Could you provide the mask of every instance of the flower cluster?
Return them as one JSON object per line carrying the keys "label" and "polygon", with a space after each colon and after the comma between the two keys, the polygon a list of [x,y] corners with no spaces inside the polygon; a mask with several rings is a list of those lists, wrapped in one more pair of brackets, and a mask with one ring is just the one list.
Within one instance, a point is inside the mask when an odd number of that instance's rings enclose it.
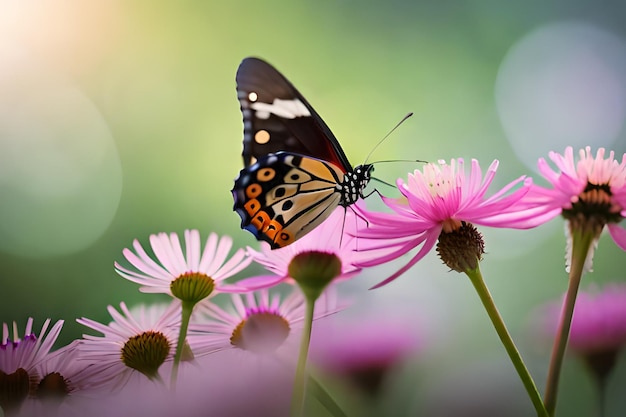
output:
{"label": "flower cluster", "polygon": [[[410,260],[373,288],[390,284],[428,254],[434,248],[446,267],[469,276],[539,416],[554,415],[559,369],[569,337],[571,349],[586,359],[597,374],[601,357],[613,357],[626,342],[626,291],[620,286],[607,287],[601,294],[577,293],[583,272],[588,271],[600,234],[606,228],[617,245],[626,251],[626,230],[619,224],[626,216],[626,154],[619,163],[614,154],[599,148],[595,156],[585,147],[575,159],[573,148],[566,148],[564,155],[550,154],[555,170],[542,158],[538,168],[550,187],[539,186],[529,177],[521,176],[495,192],[491,191],[498,166],[495,160],[484,174],[477,160],[472,160],[468,172],[462,158],[428,164],[396,182],[400,198],[381,197],[388,211],[372,211],[362,201],[348,208],[338,207],[322,224],[288,246],[272,250],[269,246],[232,250],[232,238],[211,233],[203,244],[198,230],[185,230],[183,244],[176,233],[151,235],[149,249],[136,240],[122,252],[126,261],[114,263],[117,274],[139,285],[140,292],[166,294],[170,301],[164,304],[108,307],[112,322],[104,324],[84,317],[76,320],[89,331],[81,339],[59,349],[52,349],[64,322],[46,320],[38,334],[32,331],[33,320],[29,319],[22,337],[16,324],[4,324],[0,356],[0,406],[6,415],[49,415],[50,410],[59,415],[106,415],[109,399],[116,397],[116,414],[140,414],[144,399],[152,404],[151,415],[285,415],[299,415],[307,385],[319,395],[328,408],[338,407],[306,366],[310,339],[314,338],[312,358],[315,369],[345,375],[370,395],[376,393],[390,368],[415,353],[422,344],[399,327],[381,320],[359,320],[340,330],[329,326],[317,338],[311,324],[348,308],[338,287],[342,281],[358,276],[364,268],[385,264],[411,252]],[[559,215],[566,219],[569,287],[557,314],[549,313],[554,344],[546,391],[542,399],[482,279],[480,268],[486,246],[478,227],[525,229],[541,225]],[[232,281],[253,262],[268,271]],[[273,394],[293,391],[290,412],[288,400]],[[263,380],[258,390],[252,393],[250,380]],[[601,369],[605,376],[612,365]]]}
{"label": "flower cluster", "polygon": [[[288,362],[290,356],[283,353],[292,349],[305,319],[306,297],[293,285],[299,276],[290,272],[291,260],[297,258],[306,265],[312,263],[305,258],[311,254],[317,263],[321,254],[339,260],[341,266],[335,275],[328,278],[315,305],[314,320],[338,312],[341,308],[334,284],[327,285],[335,279],[345,279],[356,274],[360,268],[353,265],[354,239],[347,236],[343,238],[337,222],[345,221],[339,209],[327,222],[290,247],[275,251],[264,248],[262,253],[251,248],[236,250],[231,256],[232,238],[210,234],[203,248],[198,230],[185,230],[183,246],[175,233],[150,235],[151,256],[136,239],[133,243],[133,250],[123,249],[123,255],[132,268],[115,261],[115,269],[121,276],[139,284],[142,292],[167,294],[172,297],[168,304],[143,305],[130,309],[122,302],[118,310],[112,306],[107,307],[112,321],[106,325],[87,318],[77,319],[79,323],[98,334],[85,334],[82,339],[51,353],[51,348],[61,330],[63,321],[57,322],[49,333],[45,334],[50,321],[46,321],[38,336],[32,332],[32,318],[28,323],[24,336],[20,339],[15,323],[13,341],[5,323],[2,348],[0,352],[1,406],[6,413],[21,410],[28,415],[49,412],[49,403],[41,402],[44,397],[72,398],[62,403],[78,405],[76,398],[118,395],[129,408],[132,401],[124,401],[124,387],[145,385],[168,386],[167,377],[176,366],[177,355],[184,368],[175,384],[185,386],[186,380],[207,355],[226,350],[235,351],[258,357],[270,354]],[[270,274],[248,278],[233,284],[226,281],[247,267],[253,260],[267,268]],[[185,305],[193,306],[188,329],[180,338]],[[223,308],[216,300],[223,293],[231,293],[231,307]],[[269,288],[282,284],[292,288],[287,295]],[[165,416],[170,408],[164,405],[161,411]],[[195,375],[190,381],[195,381],[201,376]]]}

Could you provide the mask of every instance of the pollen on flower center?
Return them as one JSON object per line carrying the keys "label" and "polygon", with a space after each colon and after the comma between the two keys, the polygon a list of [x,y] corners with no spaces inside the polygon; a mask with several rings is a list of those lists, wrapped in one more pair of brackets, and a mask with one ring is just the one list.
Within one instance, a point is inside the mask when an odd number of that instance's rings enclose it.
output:
{"label": "pollen on flower center", "polygon": [[438,165],[434,164],[428,164],[424,167],[422,179],[427,186],[432,197],[446,197],[456,185],[456,174],[453,160],[453,165],[447,165],[442,159]]}
{"label": "pollen on flower center", "polygon": [[442,223],[442,231],[445,233],[450,233],[454,231],[458,230],[462,227],[463,223],[460,221],[455,219],[449,218]]}
{"label": "pollen on flower center", "polygon": [[151,379],[158,376],[158,369],[164,362],[170,352],[171,346],[170,342],[162,332],[146,331],[127,340],[121,351],[121,357],[122,361],[125,365],[142,373]]}
{"label": "pollen on flower center", "polygon": [[577,225],[590,227],[598,235],[604,226],[609,223],[619,223],[621,219],[620,213],[622,209],[613,199],[611,189],[609,184],[595,184],[588,182],[584,190],[572,200],[571,208],[564,208],[561,215]]}
{"label": "pollen on flower center", "polygon": [[215,281],[210,277],[205,274],[196,272],[188,272],[175,279],[170,285],[170,290],[175,297],[183,301],[196,303],[207,297],[213,292],[215,285]]}
{"label": "pollen on flower center", "polygon": [[241,321],[233,331],[230,340],[232,345],[241,349],[251,351],[258,353],[269,353],[275,351],[285,340],[289,334],[290,328],[288,321],[276,312],[267,311],[253,312],[252,311],[247,318]]}
{"label": "pollen on flower center", "polygon": [[577,201],[584,205],[589,210],[595,209],[594,211],[599,212],[604,211],[608,214],[615,214],[619,215],[621,208],[612,201],[612,194],[610,186],[607,184],[599,184],[588,183],[583,192],[578,197]]}

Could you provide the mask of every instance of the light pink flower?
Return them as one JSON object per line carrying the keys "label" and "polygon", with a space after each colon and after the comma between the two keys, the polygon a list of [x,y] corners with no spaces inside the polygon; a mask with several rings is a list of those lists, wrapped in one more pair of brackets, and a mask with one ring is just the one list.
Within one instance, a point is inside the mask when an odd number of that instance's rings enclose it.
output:
{"label": "light pink flower", "polygon": [[62,320],[57,321],[46,335],[51,319],[45,321],[38,336],[32,331],[33,319],[29,318],[22,338],[20,338],[16,323],[12,322],[13,338],[11,338],[11,332],[7,323],[3,323],[3,330],[0,348],[0,373],[2,374],[4,383],[0,387],[4,392],[0,392],[0,406],[7,414],[19,409],[33,387],[31,384],[39,382],[40,378],[36,367],[46,358],[59,335],[63,324]]}
{"label": "light pink flower", "polygon": [[130,311],[122,301],[119,312],[112,306],[107,307],[113,321],[107,325],[85,318],[77,319],[77,322],[102,334],[102,336],[97,336],[85,334],[79,345],[79,360],[94,366],[98,375],[97,385],[119,389],[132,377],[139,374],[153,380],[161,380],[160,366],[166,362],[171,362],[176,348],[181,314],[180,301],[174,300],[168,305],[140,306]]}
{"label": "light pink flower", "polygon": [[96,368],[78,359],[79,352],[77,348],[80,343],[78,339],[70,344],[50,353],[35,366],[35,371],[39,378],[38,382],[31,390],[31,397],[24,405],[24,414],[29,416],[72,415],[84,415],[84,407],[91,399],[94,392],[89,389],[98,384],[99,376]]}
{"label": "light pink flower", "polygon": [[[386,205],[393,210],[393,214],[362,210],[361,215],[366,218],[368,225],[357,232],[359,248],[363,253],[359,266],[372,266],[388,262],[418,247],[418,251],[404,267],[373,288],[380,287],[390,282],[405,272],[427,254],[436,244],[442,232],[449,233],[459,229],[462,225],[467,223],[486,226],[524,229],[532,226],[524,212],[525,206],[521,204],[521,200],[528,191],[532,181],[524,176],[513,181],[500,190],[488,197],[487,192],[495,176],[498,165],[497,159],[492,163],[483,177],[478,161],[472,160],[470,173],[466,175],[463,158],[459,158],[448,164],[443,161],[424,165],[423,171],[417,170],[410,174],[406,183],[401,179],[397,180],[397,185],[404,198],[396,199],[382,197]],[[515,186],[522,184],[519,188],[509,193]]]}
{"label": "light pink flower", "polygon": [[164,293],[172,295],[171,285],[178,279],[195,275],[210,279],[215,288],[211,293],[222,292],[233,292],[242,291],[239,287],[225,284],[223,281],[244,269],[251,261],[242,249],[237,250],[229,260],[228,254],[232,246],[232,239],[224,235],[220,240],[217,234],[211,233],[206,242],[204,251],[201,251],[200,233],[196,230],[186,230],[184,234],[185,238],[185,250],[184,254],[177,234],[173,233],[169,234],[163,233],[150,236],[150,243],[158,263],[149,256],[137,240],[132,243],[135,253],[129,249],[124,249],[123,253],[126,258],[138,271],[128,269],[115,262],[115,269],[123,277],[141,285],[140,291],[151,293]]}
{"label": "light pink flower", "polygon": [[64,322],[63,320],[57,321],[46,336],[46,332],[50,323],[50,319],[45,320],[38,337],[32,330],[33,318],[29,318],[25,329],[23,338],[20,338],[16,323],[14,321],[12,326],[13,334],[13,338],[11,338],[11,332],[7,323],[3,323],[2,343],[0,345],[0,371],[7,373],[14,372],[17,368],[22,368],[28,371],[46,357],[59,335]]}
{"label": "light pink flower", "polygon": [[[37,373],[41,378],[39,385],[35,394],[38,399],[42,399],[47,396],[55,394],[55,392],[49,392],[47,388],[63,389],[65,395],[71,395],[83,391],[88,391],[90,387],[97,385],[99,376],[84,361],[78,360],[80,340],[74,340],[73,342],[47,355],[44,360],[40,361],[36,367]],[[62,383],[52,381],[52,385],[48,386],[45,385],[45,379],[56,375],[63,379]]]}
{"label": "light pink flower", "polygon": [[355,265],[357,258],[356,250],[357,240],[353,237],[358,222],[363,222],[352,211],[339,207],[324,222],[302,238],[287,246],[279,249],[271,250],[269,244],[262,242],[262,248],[260,252],[248,247],[247,251],[253,260],[272,273],[271,275],[262,275],[249,278],[239,281],[237,285],[250,289],[256,289],[270,287],[283,282],[294,283],[293,278],[289,276],[289,266],[292,260],[298,255],[309,252],[320,252],[336,256],[341,262],[341,272],[339,276],[335,277],[334,281],[348,279],[359,273],[361,269]]}
{"label": "light pink flower", "polygon": [[[293,337],[304,324],[305,312],[305,298],[298,288],[293,287],[289,295],[283,296],[278,292],[271,294],[267,288],[244,294],[231,294],[231,305],[224,309],[211,301],[198,304],[197,320],[190,325],[190,331],[187,339],[194,354],[198,356],[229,349],[235,349],[255,354],[268,354],[295,347],[298,339]],[[314,319],[318,319],[338,311],[335,289],[331,287],[317,300]]]}
{"label": "light pink flower", "polygon": [[[616,244],[623,250],[626,250],[626,230],[618,224],[626,217],[626,154],[623,155],[620,164],[611,150],[607,158],[605,148],[599,148],[594,158],[590,146],[580,150],[576,159],[572,147],[567,147],[563,156],[552,151],[549,156],[556,167],[554,171],[545,159],[541,158],[538,163],[539,170],[546,180],[551,184],[552,188],[545,188],[534,184],[524,201],[535,206],[532,212],[535,217],[533,221],[537,226],[561,214],[567,220],[569,229],[573,227],[590,231],[597,237],[587,257],[587,270],[591,269],[591,260],[597,240],[605,225]],[[568,233],[568,248],[567,265],[571,263],[571,233]]]}
{"label": "light pink flower", "polygon": [[374,313],[356,315],[348,319],[335,315],[319,323],[316,327],[311,342],[310,361],[328,373],[345,377],[371,394],[377,394],[387,375],[397,366],[420,350],[421,344],[414,329],[414,319],[409,320],[404,317],[383,316]]}
{"label": "light pink flower", "polygon": [[[588,291],[579,291],[577,298],[569,336],[569,348],[574,352],[580,355],[584,355],[618,350],[626,345],[626,284],[613,284],[605,286],[602,290],[595,288]],[[543,321],[545,325],[544,333],[551,337],[556,335],[561,309],[562,302],[549,304],[542,309]]]}

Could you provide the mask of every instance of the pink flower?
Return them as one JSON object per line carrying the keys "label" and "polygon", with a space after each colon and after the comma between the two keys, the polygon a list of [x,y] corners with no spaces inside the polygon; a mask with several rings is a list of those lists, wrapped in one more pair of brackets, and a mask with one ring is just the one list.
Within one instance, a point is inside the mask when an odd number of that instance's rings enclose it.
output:
{"label": "pink flower", "polygon": [[[581,291],[578,295],[574,311],[569,338],[569,348],[574,352],[580,355],[584,355],[609,351],[620,350],[626,343],[626,284],[612,284],[605,287],[601,290]],[[547,306],[544,311],[546,326],[545,333],[551,336],[556,334],[561,307],[561,303],[554,303]]]}
{"label": "pink flower", "polygon": [[[541,224],[561,214],[567,221],[570,229],[575,228],[593,233],[595,241],[588,255],[586,269],[590,269],[591,258],[597,239],[605,226],[615,242],[621,249],[626,250],[626,230],[618,225],[626,216],[626,153],[619,164],[612,150],[606,159],[605,148],[599,148],[594,158],[589,147],[580,150],[576,162],[572,147],[567,147],[563,156],[554,152],[549,153],[550,158],[556,166],[557,170],[553,170],[543,158],[539,159],[538,165],[540,172],[553,187],[549,189],[534,184],[525,199],[526,203],[534,205],[535,225]],[[568,243],[568,266],[571,261],[571,243]]]}
{"label": "pink flower", "polygon": [[31,398],[24,405],[24,414],[31,416],[70,415],[78,408],[87,404],[94,392],[90,388],[97,384],[99,377],[97,370],[83,361],[78,360],[78,345],[82,342],[75,340],[70,344],[50,353],[36,365],[35,369],[39,379],[38,383],[31,390]]}
{"label": "pink flower", "polygon": [[[85,364],[78,360],[78,350],[79,340],[74,340],[73,342],[51,353],[41,362],[36,367],[38,374],[43,378],[40,382],[36,393],[38,398],[60,394],[71,394],[86,389],[91,386],[94,376]],[[62,381],[55,381],[50,385],[45,384],[45,378],[55,377],[54,375],[61,377]],[[63,390],[63,392],[53,392],[48,389]]]}
{"label": "pink flower", "polygon": [[279,249],[272,250],[264,241],[260,252],[248,247],[247,251],[253,260],[273,273],[269,275],[261,275],[239,281],[237,285],[250,289],[256,289],[274,286],[282,282],[294,282],[289,271],[292,261],[300,255],[320,253],[336,257],[341,263],[341,269],[339,275],[334,277],[334,281],[347,279],[360,272],[360,268],[355,265],[358,256],[355,251],[357,243],[353,236],[358,222],[363,222],[352,211],[339,207],[320,225],[302,238],[287,246]]}
{"label": "pink flower", "polygon": [[[410,251],[417,246],[421,248],[404,267],[373,288],[380,287],[390,282],[405,272],[422,258],[435,246],[441,235],[457,231],[471,224],[496,227],[527,228],[532,226],[523,210],[527,207],[520,203],[532,183],[531,179],[522,176],[489,197],[485,195],[494,178],[498,164],[497,159],[492,163],[484,178],[478,161],[472,160],[470,175],[465,174],[463,158],[453,159],[449,165],[442,161],[425,165],[422,171],[417,170],[409,175],[406,183],[399,179],[396,185],[405,198],[395,199],[382,197],[385,203],[394,213],[376,213],[363,210],[361,215],[366,218],[368,225],[357,232],[360,251],[365,249],[360,266],[373,266],[390,261]],[[481,248],[477,246],[475,255],[481,257]],[[507,193],[520,183],[520,188],[511,193]],[[462,262],[461,270],[468,267]]]}
{"label": "pink flower", "polygon": [[120,303],[120,313],[112,306],[107,307],[113,321],[107,325],[85,318],[77,319],[77,322],[102,334],[102,336],[97,336],[85,334],[79,345],[79,360],[92,365],[98,376],[94,381],[94,386],[121,388],[132,378],[139,374],[151,380],[162,380],[160,367],[165,363],[173,360],[180,323],[180,301],[174,300],[168,305],[140,306],[130,311],[124,302]]}
{"label": "pink flower", "polygon": [[363,389],[370,395],[378,393],[388,374],[397,366],[419,351],[421,344],[414,329],[414,319],[408,320],[404,316],[394,317],[387,315],[383,316],[379,313],[368,312],[347,319],[338,314],[318,323],[311,341],[311,362],[327,372],[337,375],[346,377],[357,386]]}
{"label": "pink flower", "polygon": [[[141,285],[140,291],[151,293],[166,293],[184,300],[189,297],[202,299],[217,292],[233,292],[241,291],[238,286],[226,285],[223,281],[244,269],[251,261],[242,249],[237,250],[229,260],[228,254],[232,246],[232,239],[224,235],[220,240],[217,234],[211,233],[207,239],[204,251],[201,251],[200,233],[196,230],[185,230],[185,250],[184,254],[177,234],[173,233],[169,234],[163,233],[150,236],[151,247],[159,263],[155,262],[145,251],[136,239],[133,244],[136,254],[129,249],[124,249],[123,253],[126,258],[138,271],[128,269],[115,262],[115,268],[118,273],[125,278]],[[196,286],[196,292],[191,294],[185,289],[190,285]]]}
{"label": "pink flower", "polygon": [[[305,316],[305,298],[297,288],[293,287],[290,293],[284,296],[277,292],[271,294],[267,288],[244,294],[231,294],[231,304],[224,309],[212,302],[199,304],[196,321],[190,325],[190,332],[187,339],[193,352],[197,356],[232,349],[259,355],[268,354],[293,348],[298,344],[293,335],[301,330]],[[334,288],[330,287],[316,303],[315,320],[338,311]]]}
{"label": "pink flower", "polygon": [[[626,284],[620,283],[605,286],[602,290],[594,289],[590,291],[579,292],[576,302],[570,330],[568,347],[570,351],[574,353],[584,361],[603,391],[607,379],[614,368],[620,351],[626,346]],[[561,302],[549,304],[537,311],[541,316],[536,321],[540,326],[540,335],[544,338],[551,338],[556,336],[560,330],[559,324],[562,311]]]}
{"label": "pink flower", "polygon": [[13,339],[7,323],[3,323],[3,330],[0,348],[0,381],[0,407],[7,414],[17,411],[27,397],[30,391],[37,389],[31,385],[36,384],[40,381],[40,376],[37,372],[37,365],[45,360],[60,333],[63,324],[62,320],[57,321],[46,335],[51,319],[45,321],[38,336],[32,332],[33,319],[29,317],[23,338],[19,337],[17,326],[14,321],[12,328],[13,332]]}

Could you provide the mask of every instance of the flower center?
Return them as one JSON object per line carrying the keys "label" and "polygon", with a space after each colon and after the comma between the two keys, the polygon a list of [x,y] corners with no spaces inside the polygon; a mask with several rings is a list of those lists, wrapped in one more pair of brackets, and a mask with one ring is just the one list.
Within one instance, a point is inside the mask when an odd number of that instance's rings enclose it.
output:
{"label": "flower center", "polygon": [[268,311],[253,313],[239,323],[232,333],[230,340],[232,345],[241,349],[251,351],[257,353],[270,353],[274,351],[282,344],[289,334],[290,328],[288,321],[277,313]]}
{"label": "flower center", "polygon": [[165,360],[170,352],[171,345],[167,337],[160,332],[152,331],[146,331],[127,340],[121,351],[121,357],[122,361],[125,365],[142,373],[151,379],[158,376],[158,370]]}
{"label": "flower center", "polygon": [[69,393],[69,387],[68,382],[59,372],[53,372],[42,378],[37,387],[36,396],[40,399],[44,400],[53,399],[61,399]]}
{"label": "flower center", "polygon": [[443,230],[439,236],[436,250],[442,262],[456,272],[465,272],[476,269],[484,253],[484,243],[481,233],[470,223],[464,222],[460,222],[460,226],[449,232]]}
{"label": "flower center", "polygon": [[0,406],[6,415],[11,414],[12,411],[18,411],[23,401],[28,397],[30,386],[30,379],[27,371],[22,368],[18,368],[16,371],[10,374],[0,371]]}
{"label": "flower center", "polygon": [[563,209],[562,213],[563,217],[569,220],[573,227],[581,227],[591,231],[596,235],[599,235],[605,225],[609,223],[619,223],[621,219],[620,211],[623,209],[613,201],[611,189],[609,184],[594,184],[589,181],[582,193],[573,199],[571,208]]}
{"label": "flower center", "polygon": [[185,302],[189,302],[194,304],[209,296],[213,292],[215,285],[214,280],[205,274],[196,272],[188,272],[175,279],[170,285],[170,289],[175,297]]}
{"label": "flower center", "polygon": [[442,223],[442,231],[446,233],[450,233],[454,231],[459,230],[463,225],[464,224],[460,221],[455,219],[449,218]]}

